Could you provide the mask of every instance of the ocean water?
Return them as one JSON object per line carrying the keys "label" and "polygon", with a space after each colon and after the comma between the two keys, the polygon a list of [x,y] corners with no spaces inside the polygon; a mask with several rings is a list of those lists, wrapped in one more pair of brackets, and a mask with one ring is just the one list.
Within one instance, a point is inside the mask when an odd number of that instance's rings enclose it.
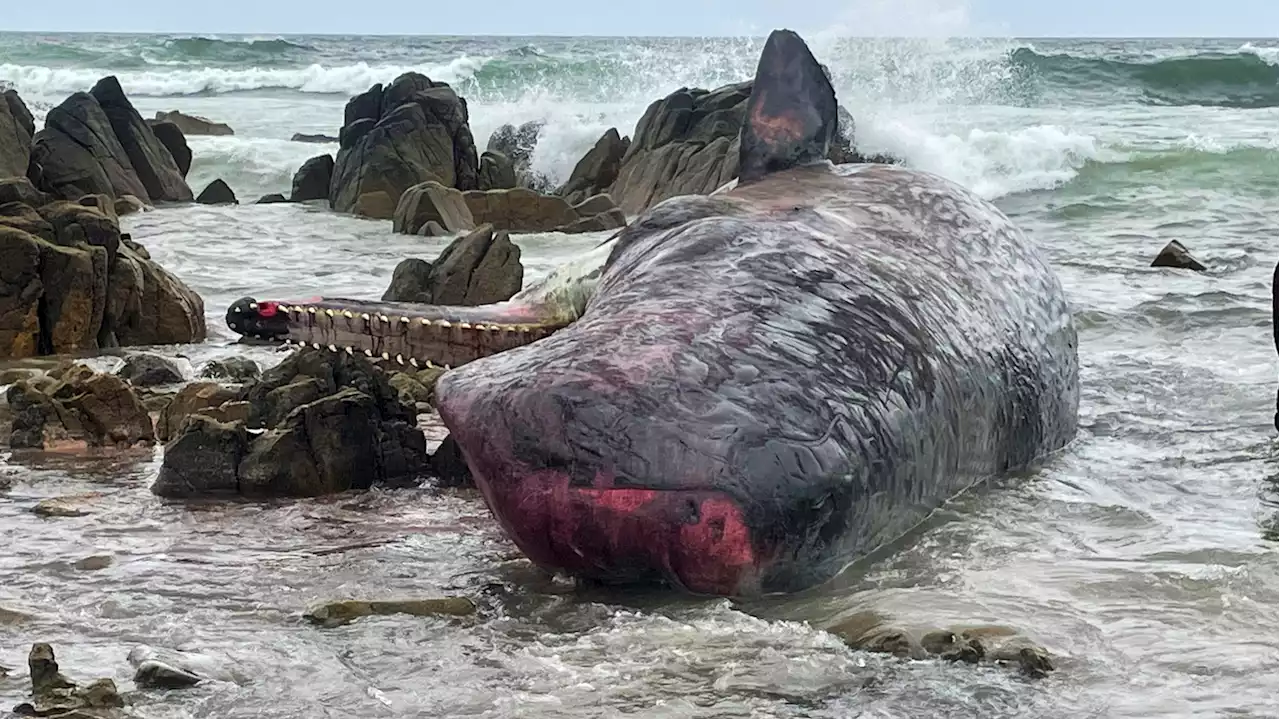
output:
{"label": "ocean water", "polygon": [[[108,676],[132,689],[126,655],[136,642],[202,652],[240,671],[240,680],[136,697],[135,713],[147,717],[1190,717],[1276,717],[1278,696],[1276,357],[1270,334],[1270,282],[1280,235],[1277,39],[1105,40],[853,40],[820,34],[808,38],[857,123],[857,144],[954,179],[995,202],[1048,252],[1077,308],[1083,388],[1079,439],[1032,475],[1002,480],[947,507],[925,530],[812,595],[752,604],[568,589],[535,574],[500,534],[475,492],[416,490],[255,504],[169,504],[148,494],[160,450],[104,457],[0,455],[0,469],[16,481],[0,498],[0,607],[26,616],[16,622],[0,611],[0,665],[22,667],[31,641],[51,641],[74,679]],[[546,120],[533,167],[560,181],[606,128],[630,134],[647,104],[681,86],[712,87],[750,77],[762,39],[231,37],[0,34],[0,82],[18,89],[37,115],[113,73],[144,115],[174,108],[231,124],[234,137],[193,137],[193,190],[220,176],[244,199],[284,190],[304,159],[337,147],[289,142],[294,132],[336,134],[346,98],[411,68],[452,83],[468,100],[478,145],[501,123]],[[339,216],[314,206],[168,208],[125,218],[126,229],[205,297],[212,337],[199,346],[160,348],[195,367],[211,357],[241,352],[272,363],[279,353],[236,347],[220,316],[237,296],[380,295],[400,258],[434,256],[446,241],[393,235],[389,223]],[[901,660],[852,652],[819,627],[868,609],[910,624],[997,623],[1014,627],[1054,652],[1058,670],[1037,683],[1000,669]],[[315,600],[451,593],[482,597],[483,613],[469,621],[384,617],[324,631],[298,617]],[[591,246],[600,236],[519,236],[529,279]],[[96,491],[90,516],[43,520],[27,511],[42,497]],[[1204,273],[1151,269],[1150,258],[1176,238],[1210,268]],[[0,707],[22,699],[22,671],[0,682]],[[75,560],[99,553],[115,557],[107,570],[77,571]]]}

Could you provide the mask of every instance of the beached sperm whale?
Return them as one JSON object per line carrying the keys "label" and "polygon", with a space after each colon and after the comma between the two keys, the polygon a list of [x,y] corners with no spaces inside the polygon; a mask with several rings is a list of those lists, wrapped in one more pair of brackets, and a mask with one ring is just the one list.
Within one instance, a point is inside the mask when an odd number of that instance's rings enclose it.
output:
{"label": "beached sperm whale", "polygon": [[606,582],[665,581],[692,592],[737,596],[802,590],[827,580],[861,556],[900,537],[945,501],[988,477],[1029,467],[1073,439],[1079,398],[1076,333],[1062,285],[1037,248],[994,205],[935,175],[887,165],[831,166],[823,161],[837,122],[835,94],[825,73],[796,33],[777,30],[763,47],[742,133],[737,187],[709,196],[672,198],[654,207],[596,251],[608,254],[597,277],[568,269],[505,303],[477,309],[333,301],[255,314],[244,303],[233,320],[253,320],[255,333],[422,362],[452,363],[436,387],[437,404],[493,514],[527,557],[546,568]]}

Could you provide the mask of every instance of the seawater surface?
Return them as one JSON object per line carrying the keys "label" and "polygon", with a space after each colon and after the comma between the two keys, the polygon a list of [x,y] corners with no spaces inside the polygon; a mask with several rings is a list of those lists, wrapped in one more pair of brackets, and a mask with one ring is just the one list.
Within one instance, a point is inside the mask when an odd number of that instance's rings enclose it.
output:
{"label": "seawater surface", "polygon": [[[133,712],[151,718],[238,717],[1275,717],[1278,699],[1276,357],[1270,334],[1269,292],[1278,234],[1276,52],[1273,40],[1082,41],[813,41],[858,123],[858,142],[956,180],[993,200],[1045,248],[1077,308],[1083,385],[1079,439],[1035,473],[1001,480],[958,499],[914,536],[811,595],[751,603],[576,589],[532,571],[471,491],[398,490],[252,504],[163,502],[149,493],[161,450],[95,457],[0,453],[0,470],[15,482],[0,498],[0,631],[0,664],[18,669],[0,684],[0,708],[25,698],[25,653],[33,641],[52,641],[65,671],[79,681],[107,675],[132,690],[127,652],[137,644],[202,651],[224,680],[177,692],[137,693]],[[111,71],[145,114],[176,108],[232,124],[234,138],[194,138],[193,188],[221,176],[244,198],[282,190],[304,158],[337,148],[288,142],[292,132],[336,132],[346,97],[413,67],[455,83],[468,99],[479,145],[502,122],[547,121],[533,164],[558,181],[607,126],[629,135],[647,103],[682,85],[709,87],[750,77],[760,39],[717,40],[714,49],[685,40],[559,38],[187,38],[164,36],[0,36],[0,76],[42,113]],[[239,296],[380,295],[399,259],[435,256],[447,241],[393,235],[388,223],[341,216],[313,206],[164,208],[124,219],[125,229],[204,297],[212,336],[202,345],[160,348],[197,366],[215,356],[246,354],[268,364],[283,356],[269,349],[238,347],[220,317]],[[1057,672],[1037,682],[997,668],[908,661],[855,652],[821,628],[864,610],[912,624],[993,623],[1014,627],[1055,654]],[[379,616],[328,630],[309,625],[300,615],[319,600],[459,594],[476,597],[482,612],[471,620]],[[591,247],[603,236],[519,236],[528,280]],[[28,510],[43,497],[98,491],[85,517],[41,519]],[[1148,268],[1154,253],[1177,238],[1210,268],[1204,274]],[[105,570],[77,570],[78,559],[105,554],[115,559]]]}

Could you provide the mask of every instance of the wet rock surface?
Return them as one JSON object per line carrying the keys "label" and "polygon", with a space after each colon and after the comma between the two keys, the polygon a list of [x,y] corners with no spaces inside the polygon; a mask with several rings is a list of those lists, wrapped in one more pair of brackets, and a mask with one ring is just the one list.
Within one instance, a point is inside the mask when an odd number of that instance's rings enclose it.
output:
{"label": "wet rock surface", "polygon": [[122,235],[113,213],[78,202],[59,201],[35,209],[21,204],[5,205],[0,216],[0,357],[24,357],[132,345],[182,343],[202,340],[206,333],[203,300],[180,280],[149,259],[141,246]]}
{"label": "wet rock surface", "polygon": [[114,75],[102,78],[89,92],[76,92],[49,112],[43,129],[35,134],[31,155],[32,163],[41,167],[37,187],[58,197],[74,199],[87,194],[101,194],[113,199],[125,194],[133,195],[145,203],[164,201],[191,201],[192,194],[173,155],[127,99]]}
{"label": "wet rock surface", "polygon": [[214,179],[196,198],[196,202],[202,204],[216,205],[221,204],[238,204],[238,200],[230,187],[222,179]]}
{"label": "wet rock surface", "polygon": [[324,154],[309,159],[303,163],[293,177],[289,200],[293,202],[303,202],[315,200],[327,199],[334,166],[334,161],[332,155]]}
{"label": "wet rock surface", "polygon": [[330,628],[343,625],[363,617],[401,614],[413,616],[446,616],[461,617],[475,614],[477,607],[473,601],[465,597],[441,597],[439,598],[372,600],[348,600],[321,604],[309,610],[304,616],[308,621],[321,626]]}
{"label": "wet rock surface", "polygon": [[154,117],[155,121],[174,124],[186,135],[198,135],[227,136],[234,135],[233,129],[225,123],[215,122],[207,118],[188,114],[175,110],[167,112],[159,110]]}
{"label": "wet rock surface", "polygon": [[1153,260],[1150,267],[1185,269],[1195,271],[1205,271],[1207,267],[1190,254],[1189,250],[1180,241],[1172,240],[1164,247]]}
{"label": "wet rock surface", "polygon": [[[419,73],[411,72],[400,76],[387,86],[377,84],[348,102],[340,135],[340,149],[334,164],[328,196],[332,209],[390,220],[399,198],[412,186],[433,179],[448,187],[470,190],[478,187],[478,158],[470,128],[467,104],[447,83],[436,82]],[[361,202],[360,197],[382,194],[386,200]]]}
{"label": "wet rock surface", "polygon": [[31,700],[13,707],[14,714],[21,716],[60,717],[67,719],[101,719],[120,715],[117,710],[125,706],[125,701],[120,695],[113,681],[108,678],[98,679],[84,686],[79,686],[62,674],[51,645],[44,642],[33,644],[28,657],[28,665],[31,683]]}
{"label": "wet rock surface", "polygon": [[[416,409],[403,401],[385,373],[362,357],[304,349],[262,374],[260,379],[234,394],[211,384],[183,388],[190,398],[176,399],[162,424],[172,434],[153,492],[164,497],[239,496],[312,496],[382,485],[414,483],[426,472],[425,438],[416,427]],[[202,405],[180,419],[185,408]]]}
{"label": "wet rock surface", "polygon": [[507,300],[519,290],[523,282],[523,267],[520,261],[520,248],[510,241],[508,233],[494,230],[491,225],[484,225],[473,232],[455,240],[431,263],[418,259],[403,260],[395,269],[392,280],[382,299],[386,301],[417,302],[474,306]]}
{"label": "wet rock surface", "polygon": [[9,445],[14,448],[46,448],[65,441],[79,441],[91,446],[127,447],[154,444],[155,436],[148,410],[136,390],[120,376],[95,372],[84,365],[74,365],[50,382],[22,380],[9,387],[5,395],[12,412],[12,424]]}
{"label": "wet rock surface", "polygon": [[184,375],[181,369],[174,360],[149,353],[129,354],[117,373],[136,387],[147,387],[177,383],[184,380]]}

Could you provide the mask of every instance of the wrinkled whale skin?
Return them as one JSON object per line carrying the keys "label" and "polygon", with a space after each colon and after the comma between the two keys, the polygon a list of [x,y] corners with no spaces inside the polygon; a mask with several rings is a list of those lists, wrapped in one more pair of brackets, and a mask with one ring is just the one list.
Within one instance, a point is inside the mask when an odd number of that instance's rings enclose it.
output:
{"label": "wrinkled whale skin", "polygon": [[1063,287],[1038,250],[994,205],[942,177],[892,165],[814,165],[775,172],[716,196],[670,198],[621,232],[584,316],[543,340],[474,361],[443,375],[437,387],[438,405],[494,515],[525,554],[542,567],[607,582],[663,580],[695,593],[737,595],[799,591],[829,579],[858,558],[900,537],[951,497],[994,475],[1026,469],[1073,439],[1079,400],[1076,333]]}

